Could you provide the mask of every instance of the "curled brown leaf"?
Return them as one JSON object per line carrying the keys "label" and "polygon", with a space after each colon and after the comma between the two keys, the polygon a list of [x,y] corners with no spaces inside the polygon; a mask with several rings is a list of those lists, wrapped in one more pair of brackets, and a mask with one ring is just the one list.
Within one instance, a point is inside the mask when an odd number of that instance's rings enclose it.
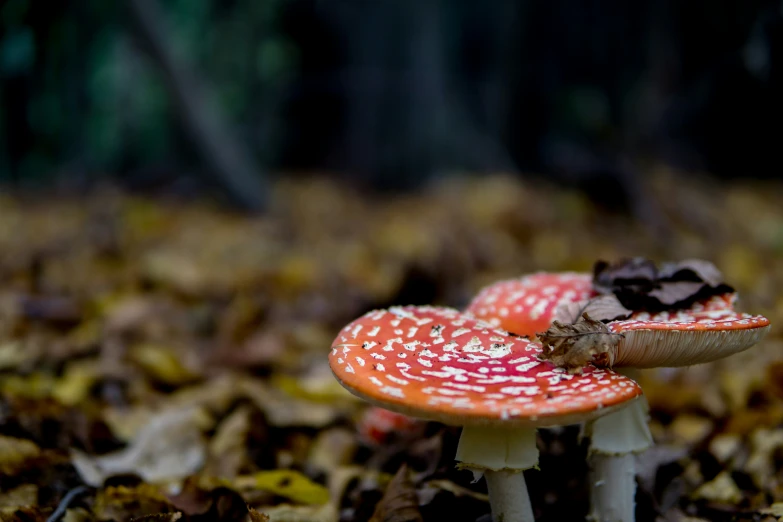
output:
{"label": "curled brown leaf", "polygon": [[607,325],[590,317],[587,313],[583,313],[580,319],[574,323],[568,324],[555,320],[550,328],[544,332],[537,334],[544,348],[540,358],[551,362],[555,365],[566,369],[571,373],[581,373],[583,368],[589,364],[595,364],[601,366],[611,366],[611,353],[617,346],[622,335],[611,332]]}

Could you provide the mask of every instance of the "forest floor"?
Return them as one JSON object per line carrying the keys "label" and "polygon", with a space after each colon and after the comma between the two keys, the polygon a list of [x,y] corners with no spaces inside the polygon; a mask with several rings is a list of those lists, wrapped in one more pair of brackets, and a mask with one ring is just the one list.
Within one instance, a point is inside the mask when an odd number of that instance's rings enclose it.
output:
{"label": "forest floor", "polygon": [[[207,203],[146,199],[107,190],[82,199],[0,196],[0,521],[182,520],[365,521],[489,521],[485,484],[453,466],[459,429],[420,421],[384,427],[384,418],[343,390],[330,374],[326,354],[340,327],[369,309],[398,304],[438,304],[461,307],[486,283],[539,270],[590,270],[596,259],[643,256],[658,260],[701,258],[714,262],[740,293],[742,310],[769,316],[773,330],[761,344],[728,360],[686,369],[647,371],[641,382],[650,403],[655,447],[639,457],[638,521],[776,520],[783,515],[783,340],[777,327],[783,318],[783,185],[770,182],[724,183],[659,171],[651,177],[650,201],[657,213],[645,222],[597,207],[579,193],[502,176],[449,180],[412,195],[381,196],[360,193],[322,178],[277,183],[269,212],[260,217],[241,216]],[[586,446],[578,440],[579,427],[540,430],[541,469],[525,472],[538,521],[582,520],[587,513]],[[386,488],[404,463],[408,477]]]}

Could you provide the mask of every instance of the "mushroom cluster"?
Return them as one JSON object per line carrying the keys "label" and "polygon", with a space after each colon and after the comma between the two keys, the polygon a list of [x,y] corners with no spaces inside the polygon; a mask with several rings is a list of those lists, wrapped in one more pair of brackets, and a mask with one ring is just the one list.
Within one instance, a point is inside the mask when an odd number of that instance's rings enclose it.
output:
{"label": "mushroom cluster", "polygon": [[[544,339],[558,335],[572,335],[570,341],[587,339],[590,343],[571,342],[572,351],[566,351],[557,359],[545,351],[544,358],[556,361],[572,371],[580,372],[587,349],[591,365],[612,367],[628,377],[634,377],[639,368],[686,366],[714,361],[744,350],[757,343],[769,330],[768,318],[735,312],[736,292],[719,281],[721,275],[712,264],[701,261],[690,263],[711,275],[710,283],[698,283],[689,288],[698,299],[682,294],[681,289],[665,289],[667,297],[679,293],[677,302],[672,302],[668,310],[657,307],[657,311],[631,310],[634,286],[641,287],[647,300],[653,286],[636,271],[623,282],[617,277],[608,286],[624,299],[610,307],[609,320],[593,331],[577,331],[574,324],[586,323],[581,313],[593,306],[600,314],[608,308],[600,290],[607,277],[598,269],[594,275],[567,273],[559,274],[541,273],[496,283],[482,290],[469,305],[468,312],[499,327],[514,328],[515,332]],[[635,488],[634,455],[652,446],[652,437],[647,426],[647,405],[643,398],[620,410],[586,423],[584,432],[590,438],[591,482],[591,518],[597,521],[633,521]],[[634,269],[642,266],[649,271],[650,264],[631,260],[628,264]],[[620,306],[621,319],[612,318]],[[558,323],[557,318],[568,320],[571,324]],[[677,270],[669,268],[669,274],[676,274]]]}
{"label": "mushroom cluster", "polygon": [[[403,414],[463,427],[456,458],[461,466],[485,476],[494,520],[530,522],[534,518],[522,471],[536,466],[538,461],[535,432],[536,428],[582,423],[590,439],[592,519],[600,521],[634,521],[634,454],[651,447],[652,437],[647,426],[647,407],[638,384],[630,377],[635,368],[690,365],[715,360],[750,347],[768,331],[767,319],[733,311],[734,293],[718,293],[688,301],[679,309],[648,311],[622,308],[621,319],[598,322],[580,313],[571,323],[588,319],[601,325],[598,331],[575,333],[572,346],[590,346],[592,356],[575,367],[551,359],[551,346],[531,338],[547,339],[543,331],[562,324],[555,321],[576,309],[582,310],[602,298],[590,274],[568,273],[556,274],[541,273],[493,284],[480,292],[464,313],[450,308],[405,306],[370,312],[347,325],[335,339],[329,356],[331,368],[343,387],[373,404]],[[614,371],[613,367],[625,367],[625,374]]]}

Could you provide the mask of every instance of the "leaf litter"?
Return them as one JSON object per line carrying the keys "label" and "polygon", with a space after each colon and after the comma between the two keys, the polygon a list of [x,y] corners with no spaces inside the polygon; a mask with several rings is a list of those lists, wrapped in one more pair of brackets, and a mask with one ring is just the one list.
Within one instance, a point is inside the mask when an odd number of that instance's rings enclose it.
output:
{"label": "leaf litter", "polygon": [[[679,178],[672,194],[674,172],[658,170],[650,176],[651,193],[669,225],[666,238],[650,235],[643,224],[601,211],[578,193],[503,176],[446,180],[422,193],[379,198],[326,179],[283,180],[278,184],[270,213],[246,218],[202,202],[144,199],[115,192],[80,197],[2,198],[0,207],[0,241],[0,520],[81,522],[146,520],[355,521],[397,515],[412,520],[487,520],[486,486],[453,466],[459,429],[421,421],[389,420],[348,395],[331,378],[324,353],[339,327],[368,310],[395,304],[434,303],[461,307],[483,284],[544,269],[590,271],[596,258],[711,259],[736,286],[745,303],[778,324],[783,318],[783,287],[781,185],[744,183],[716,186],[695,177]],[[689,369],[648,370],[639,377],[650,404],[651,429],[662,451],[641,455],[637,520],[777,520],[783,500],[783,358],[783,342],[774,330],[761,345],[732,359]],[[698,293],[722,287],[713,266],[691,261],[676,265],[640,262],[599,272],[604,298],[557,312],[566,334],[583,314],[599,323],[624,315],[640,302],[680,306]],[[585,448],[572,427],[540,432],[541,465],[528,482],[537,520],[576,520],[587,514]],[[582,344],[581,336],[551,338],[552,345]],[[599,325],[598,346],[611,341]]]}

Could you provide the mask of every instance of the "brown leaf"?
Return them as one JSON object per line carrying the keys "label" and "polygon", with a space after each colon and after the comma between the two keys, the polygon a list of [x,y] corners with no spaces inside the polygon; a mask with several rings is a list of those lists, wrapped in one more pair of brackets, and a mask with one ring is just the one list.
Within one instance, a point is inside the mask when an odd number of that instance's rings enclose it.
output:
{"label": "brown leaf", "polygon": [[142,484],[135,487],[115,486],[110,486],[98,491],[94,501],[93,512],[99,520],[115,520],[119,522],[127,522],[138,517],[153,513],[172,513],[176,511],[167,501],[165,497],[156,486]]}
{"label": "brown leaf", "polygon": [[722,274],[713,264],[705,260],[693,259],[677,262],[664,262],[659,270],[652,261],[642,258],[622,259],[613,265],[601,260],[594,265],[593,288],[601,294],[614,294],[624,306],[632,310],[664,310],[688,307],[697,300],[735,291],[732,287],[724,283]]}
{"label": "brown leaf", "polygon": [[407,466],[403,464],[388,485],[383,497],[377,505],[370,522],[423,522],[418,505],[418,498],[408,474]]}
{"label": "brown leaf", "polygon": [[705,287],[704,283],[698,282],[678,281],[680,282],[664,282],[659,284],[659,287],[649,292],[648,295],[655,298],[663,305],[670,306],[686,301],[697,294]]}
{"label": "brown leaf", "polygon": [[269,516],[263,513],[258,513],[255,509],[251,508],[249,509],[248,518],[249,522],[269,522]]}
{"label": "brown leaf", "polygon": [[609,321],[628,318],[632,313],[632,311],[624,307],[615,295],[600,295],[589,300],[566,304],[558,307],[555,311],[554,319],[566,323],[576,323],[584,312],[597,321]]}
{"label": "brown leaf", "polygon": [[651,287],[653,282],[658,279],[658,270],[653,262],[644,258],[639,257],[631,259],[623,259],[611,264],[605,261],[598,261],[594,266],[593,286],[599,293],[612,293],[618,286],[629,287],[639,290]]}
{"label": "brown leaf", "polygon": [[724,282],[723,275],[714,264],[708,261],[697,259],[690,259],[677,262],[662,263],[659,273],[659,280],[689,281],[702,282],[712,287],[716,287]]}
{"label": "brown leaf", "polygon": [[604,323],[592,319],[588,314],[584,313],[579,321],[572,324],[565,324],[555,320],[552,325],[547,331],[537,334],[543,345],[544,349],[541,359],[550,361],[557,366],[568,369],[572,373],[581,373],[581,369],[591,363],[604,366],[609,364],[608,355],[610,349],[616,347],[622,335],[612,333]]}
{"label": "brown leaf", "polygon": [[174,522],[179,520],[183,517],[181,512],[175,512],[173,513],[167,513],[151,514],[133,518],[131,522],[139,522],[143,521],[148,522]]}

